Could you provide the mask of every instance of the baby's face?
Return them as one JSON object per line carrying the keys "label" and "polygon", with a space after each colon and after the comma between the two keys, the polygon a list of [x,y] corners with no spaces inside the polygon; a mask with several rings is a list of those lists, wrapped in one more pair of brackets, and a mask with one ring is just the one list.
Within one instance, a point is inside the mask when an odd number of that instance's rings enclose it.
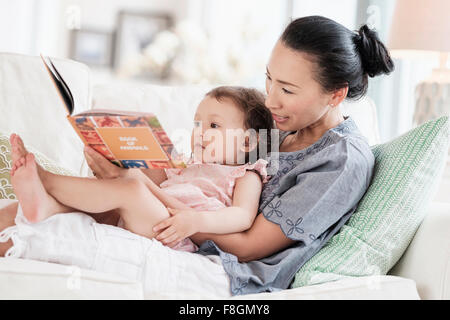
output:
{"label": "baby's face", "polygon": [[220,101],[212,97],[207,96],[201,102],[197,108],[194,118],[194,128],[191,137],[191,147],[194,157],[194,162],[229,164],[241,164],[242,160],[245,155],[243,147],[245,138],[244,119],[244,113],[230,99],[225,98]]}

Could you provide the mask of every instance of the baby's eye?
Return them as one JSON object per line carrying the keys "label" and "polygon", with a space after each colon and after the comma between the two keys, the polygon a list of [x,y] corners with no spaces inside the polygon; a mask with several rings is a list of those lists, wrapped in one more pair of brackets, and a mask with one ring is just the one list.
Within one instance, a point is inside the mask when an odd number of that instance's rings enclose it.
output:
{"label": "baby's eye", "polygon": [[220,126],[215,123],[211,123],[210,127],[213,128],[217,128]]}
{"label": "baby's eye", "polygon": [[292,94],[292,92],[284,88],[282,88],[283,92],[287,94]]}

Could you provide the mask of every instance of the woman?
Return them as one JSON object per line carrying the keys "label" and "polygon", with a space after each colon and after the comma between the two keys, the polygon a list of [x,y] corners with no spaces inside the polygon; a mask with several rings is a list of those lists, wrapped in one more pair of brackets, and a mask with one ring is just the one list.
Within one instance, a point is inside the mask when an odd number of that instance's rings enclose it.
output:
{"label": "woman", "polygon": [[[177,252],[157,242],[151,245],[151,250],[129,235],[106,238],[112,242],[119,238],[125,249],[115,255],[123,255],[121,264],[137,258],[126,253],[125,239],[132,239],[147,251],[147,257],[159,262],[136,262],[135,265],[146,263],[145,277],[154,277],[143,280],[147,290],[186,290],[220,295],[243,294],[277,290],[288,288],[299,268],[310,258],[347,222],[370,183],[374,162],[374,158],[366,141],[361,135],[352,119],[343,117],[339,105],[345,99],[357,99],[367,93],[368,77],[390,73],[394,68],[391,58],[375,32],[364,26],[356,33],[329,19],[318,16],[309,16],[292,21],[277,42],[268,61],[266,73],[266,106],[270,109],[277,126],[281,130],[279,153],[273,153],[269,160],[273,177],[265,186],[261,197],[258,215],[251,228],[244,232],[223,235],[207,234],[196,234],[191,238],[200,248],[199,254]],[[87,218],[85,223],[77,229],[92,254],[99,255],[99,237],[117,232],[116,228],[107,229]],[[110,178],[129,175],[136,172],[119,169],[91,150],[86,155],[89,165],[98,178]],[[14,235],[17,243],[32,242],[38,253],[21,251],[20,257],[42,259],[42,254],[50,256],[55,253],[47,249],[48,244],[38,236],[26,238],[12,226],[9,233]],[[121,273],[117,265],[115,269],[96,258],[87,259],[84,255],[76,258],[54,259],[60,263],[72,264],[103,271]],[[143,170],[142,179],[150,179],[157,185],[166,178],[162,171]],[[0,220],[0,230],[13,224],[14,207]],[[0,247],[0,256],[13,246],[10,240]],[[53,232],[64,238],[66,230],[62,227]],[[194,287],[188,278],[201,279]],[[53,225],[70,223],[59,218]],[[47,225],[34,234],[45,234]],[[71,210],[61,204],[61,211]],[[75,216],[73,221],[81,221],[79,216]],[[3,231],[5,241],[8,232]],[[182,209],[174,214],[183,214]]]}

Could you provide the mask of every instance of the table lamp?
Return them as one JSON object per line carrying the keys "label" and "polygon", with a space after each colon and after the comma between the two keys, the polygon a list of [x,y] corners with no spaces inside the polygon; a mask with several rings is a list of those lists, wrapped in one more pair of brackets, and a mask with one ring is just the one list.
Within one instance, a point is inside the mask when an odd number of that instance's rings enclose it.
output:
{"label": "table lamp", "polygon": [[391,27],[390,38],[388,44],[392,57],[413,59],[417,58],[440,59],[439,68],[434,69],[429,77],[416,86],[416,103],[414,117],[414,123],[418,125],[431,119],[450,114],[450,70],[447,65],[450,49],[450,0],[397,0]]}

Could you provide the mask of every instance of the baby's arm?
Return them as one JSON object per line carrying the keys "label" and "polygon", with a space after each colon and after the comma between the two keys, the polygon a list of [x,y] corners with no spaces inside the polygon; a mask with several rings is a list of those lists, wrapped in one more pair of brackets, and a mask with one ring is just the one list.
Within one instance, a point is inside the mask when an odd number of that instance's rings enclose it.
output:
{"label": "baby's arm", "polygon": [[214,212],[200,211],[198,216],[199,232],[223,234],[238,232],[246,230],[250,228],[256,216],[259,205],[259,201],[262,189],[262,183],[258,174],[248,170],[244,176],[236,180],[236,182],[233,194],[233,201],[232,206],[224,208]]}
{"label": "baby's arm", "polygon": [[163,221],[154,227],[153,231],[159,233],[156,239],[170,246],[176,244],[177,242],[198,232],[207,233],[224,234],[242,231],[249,229],[252,225],[258,210],[260,196],[262,188],[262,183],[260,177],[255,172],[247,171],[243,177],[237,179],[233,195],[233,205],[229,207],[213,212],[207,211],[182,210],[174,215],[172,210],[168,210],[173,216]]}

